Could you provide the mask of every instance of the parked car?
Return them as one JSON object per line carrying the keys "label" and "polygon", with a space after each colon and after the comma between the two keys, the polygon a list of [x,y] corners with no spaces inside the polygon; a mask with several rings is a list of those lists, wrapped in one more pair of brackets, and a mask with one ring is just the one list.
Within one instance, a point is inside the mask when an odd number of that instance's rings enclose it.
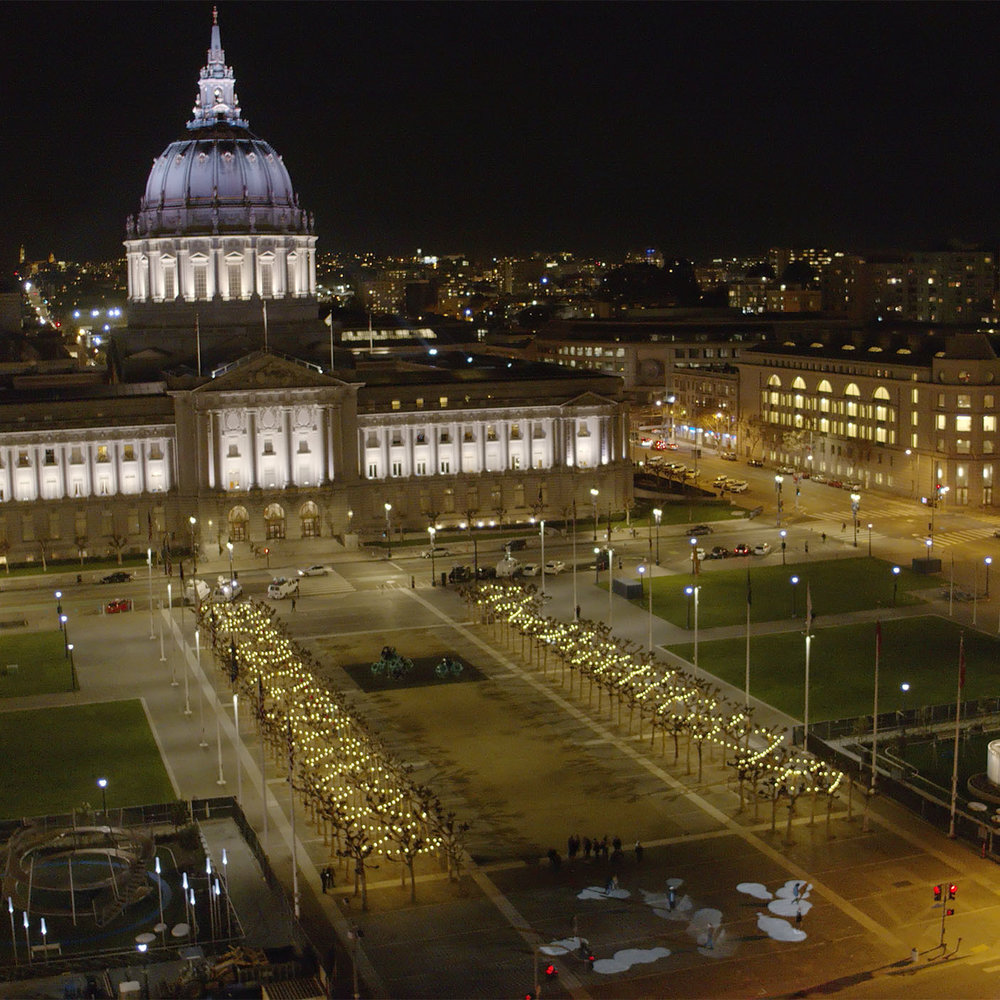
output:
{"label": "parked car", "polygon": [[795,475],[796,470],[790,466],[778,466],[777,472],[782,475]]}
{"label": "parked car", "polygon": [[566,569],[566,565],[564,561],[558,560],[548,560],[545,565],[545,574],[557,575]]}
{"label": "parked car", "polygon": [[724,487],[729,480],[725,474],[719,474],[713,481],[713,485],[717,487]]}
{"label": "parked car", "polygon": [[732,451],[725,451],[727,452],[722,452],[720,457],[724,460],[729,461],[737,461],[738,457],[736,452]]}
{"label": "parked car", "polygon": [[190,578],[185,584],[183,591],[183,599],[187,602],[193,604],[199,604],[209,599],[211,595],[211,587],[204,581],[197,578]]}
{"label": "parked car", "polygon": [[117,598],[106,603],[104,609],[104,614],[110,614],[126,612],[132,610],[132,600],[125,598]]}
{"label": "parked car", "polygon": [[712,528],[705,524],[700,524],[692,527],[687,533],[690,536],[695,536],[706,535],[712,533]]}
{"label": "parked car", "polygon": [[644,448],[650,448],[652,445],[652,438],[641,438],[639,441],[639,447]]}
{"label": "parked car", "polygon": [[862,490],[862,485],[857,482],[849,482],[844,484],[844,489],[854,492],[858,492]]}
{"label": "parked car", "polygon": [[653,446],[655,450],[662,451],[667,449],[667,442],[662,439],[658,439],[654,441]]}
{"label": "parked car", "polygon": [[704,548],[700,547],[693,548],[693,556],[697,558],[700,561],[704,561],[706,558],[706,552]]}
{"label": "parked car", "polygon": [[526,549],[527,541],[523,538],[514,538],[503,543],[501,549],[509,552],[512,551],[520,551]]}
{"label": "parked car", "polygon": [[747,491],[748,487],[748,483],[745,481],[730,481],[724,486],[724,490],[734,493],[742,493]]}
{"label": "parked car", "polygon": [[435,546],[425,550],[421,553],[421,557],[425,559],[434,558],[446,557],[451,555],[450,550],[442,546]]}
{"label": "parked car", "polygon": [[299,570],[297,575],[307,577],[328,575],[331,571],[331,567],[320,564],[315,564]]}
{"label": "parked car", "polygon": [[525,563],[521,568],[522,575],[527,576],[535,576],[539,575],[541,568],[539,564],[535,563]]}
{"label": "parked car", "polygon": [[764,464],[762,460],[752,458],[747,461],[748,466],[758,468],[762,468]]}
{"label": "parked car", "polygon": [[730,550],[722,546],[714,546],[706,558],[717,559],[725,559],[730,557],[734,554]]}
{"label": "parked car", "polygon": [[216,586],[212,593],[212,600],[218,602],[228,602],[233,601],[242,595],[243,591],[242,585],[236,578],[230,579],[225,576],[219,576],[217,582]]}
{"label": "parked car", "polygon": [[742,543],[737,543],[732,550],[732,556],[748,556],[751,552],[749,545]]}
{"label": "parked car", "polygon": [[464,582],[472,579],[474,574],[472,567],[465,565],[454,565],[448,575],[449,582],[454,583]]}
{"label": "parked car", "polygon": [[495,568],[491,566],[478,566],[478,580],[489,580],[494,579],[498,576]]}
{"label": "parked car", "polygon": [[115,571],[100,578],[99,582],[103,584],[122,583],[131,581],[133,578],[133,573],[126,571]]}
{"label": "parked car", "polygon": [[765,556],[769,554],[771,550],[771,545],[767,542],[762,542],[755,545],[753,551],[753,555]]}
{"label": "parked car", "polygon": [[267,592],[267,596],[271,599],[281,599],[292,596],[298,592],[298,581],[281,577],[274,579],[268,587]]}

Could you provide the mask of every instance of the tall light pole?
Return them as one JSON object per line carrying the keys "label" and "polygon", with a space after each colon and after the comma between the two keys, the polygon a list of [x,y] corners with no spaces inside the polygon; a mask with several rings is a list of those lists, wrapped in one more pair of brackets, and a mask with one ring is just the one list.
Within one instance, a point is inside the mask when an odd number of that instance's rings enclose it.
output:
{"label": "tall light pole", "polygon": [[897,599],[897,591],[899,575],[901,571],[900,567],[898,565],[892,567],[893,581],[893,595],[892,606],[895,607]]}
{"label": "tall light pole", "polygon": [[868,553],[869,559],[872,555],[872,531],[873,525],[870,521],[867,525],[868,535]]}
{"label": "tall light pole", "polygon": [[156,638],[154,629],[153,606],[152,581],[152,565],[151,548],[147,548],[148,589],[149,612],[150,630],[150,641]]}
{"label": "tall light pole", "polygon": [[776,503],[777,509],[776,522],[776,526],[780,528],[782,511],[782,493],[783,475],[777,474],[774,478],[776,493]]}
{"label": "tall light pole", "polygon": [[694,608],[694,635],[693,664],[696,669],[698,666],[698,622],[699,596],[700,586],[689,586],[685,588],[686,595],[693,596]]}
{"label": "tall light pole", "polygon": [[692,576],[697,575],[698,571],[697,546],[697,537],[692,537],[689,539],[691,547],[691,570]]}
{"label": "tall light pole", "polygon": [[386,502],[384,505],[386,524],[387,552],[387,559],[391,559],[392,555],[391,536],[391,521],[390,514],[392,507],[391,503]]}
{"label": "tall light pole", "polygon": [[540,522],[541,576],[541,594],[544,599],[545,594],[545,578],[546,574],[545,565],[545,522],[543,517]]}
{"label": "tall light pole", "polygon": [[573,604],[574,608],[573,617],[574,622],[579,620],[578,605],[577,576],[577,536],[576,513],[576,501],[574,497],[572,511],[573,520],[572,524],[573,532],[573,546],[572,550],[573,562]]}
{"label": "tall light pole", "polygon": [[656,526],[656,565],[660,565],[660,532],[659,532],[663,510],[659,508],[655,508],[652,512]]}
{"label": "tall light pole", "polygon": [[436,586],[435,573],[435,544],[436,526],[429,526],[427,530],[430,538],[431,581],[432,588]]}
{"label": "tall light pole", "polygon": [[593,508],[594,527],[593,532],[593,542],[596,546],[597,537],[598,517],[598,502],[599,490],[595,488],[590,488],[590,494],[592,498]]}
{"label": "tall light pole", "polygon": [[782,529],[778,532],[781,540],[780,543],[782,559],[782,565],[786,566],[786,543],[787,533],[786,529]]}
{"label": "tall light pole", "polygon": [[796,617],[797,613],[797,585],[799,582],[799,577],[796,575],[792,575],[790,579],[792,598],[792,618]]}
{"label": "tall light pole", "polygon": [[607,549],[608,557],[608,561],[609,581],[608,585],[609,601],[608,625],[610,629],[613,622],[613,583],[614,579],[613,570],[613,562],[614,554],[610,544]]}
{"label": "tall light pole", "polygon": [[910,491],[911,497],[915,492],[914,462],[912,450],[908,447],[905,451],[905,455],[910,459],[910,468],[911,484]]}
{"label": "tall light pole", "polygon": [[192,515],[189,518],[191,537],[191,543],[193,566],[193,572],[197,574],[197,548],[195,538],[195,528],[197,521],[196,517]]}
{"label": "tall light pole", "polygon": [[850,493],[853,528],[853,546],[857,548],[858,513],[861,497],[859,493]]}
{"label": "tall light pole", "polygon": [[988,556],[983,560],[986,568],[985,573],[985,598],[989,600],[989,573],[992,562],[992,558]]}
{"label": "tall light pole", "polygon": [[102,812],[107,820],[107,813],[106,790],[108,783],[106,778],[101,777],[97,779],[97,786],[101,789],[102,799]]}
{"label": "tall light pole", "polygon": [[234,569],[233,556],[234,546],[232,541],[228,541],[227,546],[230,569],[230,581],[234,580]]}
{"label": "tall light pole", "polygon": [[[648,586],[648,642],[647,647],[649,652],[652,652],[653,647],[652,636],[653,623],[652,608],[652,575],[650,574]],[[642,589],[645,574],[648,567],[645,561],[637,567],[640,575],[640,585]]]}

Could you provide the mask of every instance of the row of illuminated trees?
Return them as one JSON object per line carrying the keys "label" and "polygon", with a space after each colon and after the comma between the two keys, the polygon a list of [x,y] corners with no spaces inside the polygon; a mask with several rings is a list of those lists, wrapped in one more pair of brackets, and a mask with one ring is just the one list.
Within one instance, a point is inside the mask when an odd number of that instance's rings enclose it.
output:
{"label": "row of illuminated trees", "polygon": [[413,780],[410,767],[397,759],[340,692],[328,689],[317,676],[319,663],[291,639],[272,609],[252,601],[228,604],[205,604],[199,610],[199,624],[210,633],[215,660],[240,696],[253,705],[261,738],[287,769],[291,785],[312,820],[330,837],[331,855],[340,858],[348,871],[353,863],[355,890],[367,907],[366,869],[373,854],[400,864],[402,883],[409,877],[411,899],[415,899],[415,862],[420,855],[436,854],[446,862],[449,878],[458,878],[468,826],[444,807],[435,792]]}
{"label": "row of illuminated trees", "polygon": [[467,600],[478,607],[481,619],[492,626],[497,639],[508,644],[543,672],[558,671],[561,683],[593,706],[596,691],[597,711],[603,713],[605,697],[610,719],[623,728],[625,711],[630,736],[637,719],[639,740],[648,722],[651,746],[659,732],[664,752],[668,735],[672,739],[676,763],[681,739],[685,741],[687,770],[690,774],[692,749],[697,754],[698,778],[701,782],[704,747],[719,750],[726,765],[734,770],[739,785],[740,809],[744,809],[748,790],[754,804],[755,819],[760,798],[769,798],[772,806],[772,829],[779,799],[788,801],[788,834],[798,798],[808,794],[814,811],[818,796],[827,796],[827,822],[844,773],[785,743],[784,732],[754,724],[752,710],[727,700],[708,680],[662,662],[636,642],[612,635],[608,625],[593,621],[562,621],[542,615],[542,599],[533,586],[490,584],[465,590]]}

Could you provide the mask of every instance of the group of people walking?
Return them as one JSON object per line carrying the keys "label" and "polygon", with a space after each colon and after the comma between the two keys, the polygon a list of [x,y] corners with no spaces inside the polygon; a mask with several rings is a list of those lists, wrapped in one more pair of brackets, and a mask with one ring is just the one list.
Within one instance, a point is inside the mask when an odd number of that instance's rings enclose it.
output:
{"label": "group of people walking", "polygon": [[[605,861],[610,860],[613,864],[622,861],[624,857],[623,843],[620,837],[616,836],[610,840],[607,834],[599,838],[581,837],[574,833],[569,836],[567,843],[567,852],[569,860],[574,860],[582,851],[584,859],[590,859],[591,855],[598,861]],[[644,847],[637,838],[634,848],[635,857],[637,862],[642,862]]]}

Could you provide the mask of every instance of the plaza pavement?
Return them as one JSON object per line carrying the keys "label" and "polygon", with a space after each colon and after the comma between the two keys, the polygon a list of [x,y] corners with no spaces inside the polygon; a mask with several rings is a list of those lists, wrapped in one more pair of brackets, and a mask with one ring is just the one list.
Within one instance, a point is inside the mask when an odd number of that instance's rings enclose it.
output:
{"label": "plaza pavement", "polygon": [[[294,618],[282,604],[282,615],[302,642],[322,647],[323,636],[335,636],[361,660],[388,627],[398,630],[397,645],[418,632],[460,649],[486,674],[485,701],[507,728],[484,739],[476,721],[440,710],[440,688],[350,697],[428,776],[462,815],[475,811],[469,851],[478,862],[456,886],[428,863],[419,870],[417,904],[410,904],[394,869],[371,872],[369,912],[361,914],[340,869],[333,894],[320,893],[318,869],[329,861],[322,836],[296,811],[303,924],[318,943],[335,935],[350,948],[350,928],[364,929],[356,957],[369,993],[376,996],[518,996],[530,987],[533,946],[572,935],[574,922],[601,958],[623,948],[670,947],[671,957],[613,976],[599,976],[571,957],[559,959],[559,982],[543,984],[545,994],[583,997],[792,995],[801,990],[863,996],[993,996],[993,979],[1000,968],[1000,880],[994,867],[886,801],[876,803],[871,833],[861,833],[856,800],[851,820],[841,799],[827,828],[822,810],[812,826],[806,804],[800,804],[791,844],[784,843],[784,809],[772,835],[768,806],[740,815],[730,777],[717,759],[707,764],[700,784],[677,762],[620,729],[496,642],[484,628],[472,624],[451,588],[409,587],[412,564],[373,564],[364,556],[329,552],[358,589],[324,612],[302,600]],[[150,641],[148,613],[73,618],[81,692],[20,700],[6,709],[141,696],[177,793],[183,798],[235,793],[237,784],[231,698],[203,652],[203,670],[177,641],[178,630],[190,644],[190,613],[156,615],[154,639]],[[631,895],[624,901],[577,900],[580,889],[605,882],[609,866],[580,859],[553,872],[540,859],[550,845],[564,854],[570,832],[639,836],[647,848],[641,866],[629,852],[616,873]],[[803,945],[771,941],[756,928],[759,903],[735,891],[737,881],[760,881],[772,888],[792,877],[815,886]],[[707,956],[682,923],[655,917],[638,890],[662,890],[666,877],[682,877],[695,905],[720,909],[728,945]],[[268,760],[269,857],[291,896],[291,837],[285,781]],[[260,836],[263,826],[256,737],[244,718],[240,751],[244,807]],[[964,938],[959,954],[945,960],[937,951],[940,913],[930,907],[930,885],[949,878],[961,884],[956,916],[948,920],[949,946]],[[648,620],[643,611],[615,598],[615,631],[645,645]],[[584,617],[604,617],[608,595],[581,572],[577,595]],[[572,614],[569,574],[547,580],[553,614]],[[686,640],[688,633],[654,619],[654,644]],[[466,699],[465,712],[485,712],[472,696],[473,685],[457,685],[447,695]],[[224,782],[219,786],[215,720],[219,706]],[[187,666],[192,715],[184,715],[184,683],[171,687]],[[921,955],[916,966],[899,966],[914,946]],[[349,991],[349,970],[339,969],[338,990]],[[158,631],[163,620],[166,662],[161,662]]]}

